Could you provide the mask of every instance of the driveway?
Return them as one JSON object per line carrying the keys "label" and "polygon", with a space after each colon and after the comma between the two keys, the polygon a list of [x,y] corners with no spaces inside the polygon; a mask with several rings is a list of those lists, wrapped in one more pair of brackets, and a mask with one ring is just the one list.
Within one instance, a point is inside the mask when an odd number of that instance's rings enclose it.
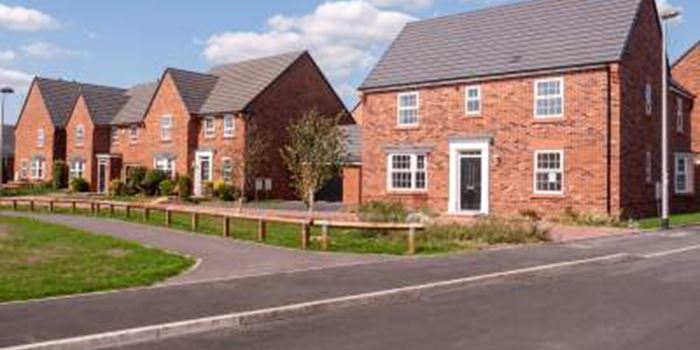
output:
{"label": "driveway", "polygon": [[170,279],[165,284],[187,283],[270,274],[274,274],[361,264],[398,259],[398,257],[333,253],[309,252],[270,246],[220,237],[189,233],[177,230],[107,219],[64,215],[51,215],[20,213],[0,213],[5,216],[20,216],[68,226],[95,233],[104,234],[125,240],[138,242],[144,245],[182,254],[198,259],[197,265],[190,271]]}

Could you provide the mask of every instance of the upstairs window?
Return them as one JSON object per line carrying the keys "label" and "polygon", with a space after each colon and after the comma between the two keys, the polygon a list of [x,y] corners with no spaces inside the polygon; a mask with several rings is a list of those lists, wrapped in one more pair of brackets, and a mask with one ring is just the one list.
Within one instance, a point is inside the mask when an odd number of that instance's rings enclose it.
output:
{"label": "upstairs window", "polygon": [[548,79],[536,80],[534,84],[535,86],[535,118],[558,118],[563,117],[564,105],[564,78],[555,78],[553,79]]}
{"label": "upstairs window", "polygon": [[214,138],[215,136],[215,121],[213,117],[208,117],[204,118],[204,137],[207,138]]}
{"label": "upstairs window", "polygon": [[535,160],[534,183],[535,193],[540,194],[563,194],[564,166],[564,159],[563,150],[555,150],[553,151],[539,151],[535,152]]}
{"label": "upstairs window", "polygon": [[138,142],[139,134],[139,129],[138,125],[134,124],[135,125],[131,125],[129,129],[129,139],[131,143],[136,143]]}
{"label": "upstairs window", "polygon": [[423,191],[427,189],[427,167],[426,160],[427,156],[424,154],[392,154],[388,156],[388,175],[389,173],[388,186],[390,191]]}
{"label": "upstairs window", "polygon": [[674,175],[675,179],[675,192],[679,194],[687,194],[693,192],[693,165],[691,160],[692,158],[690,154],[675,154],[675,171]]}
{"label": "upstairs window", "polygon": [[160,128],[161,140],[164,141],[168,141],[172,140],[172,129],[173,123],[172,116],[168,115],[160,117]]}
{"label": "upstairs window", "polygon": [[234,137],[235,129],[235,120],[233,115],[232,114],[228,114],[224,116],[223,124],[224,123],[223,131],[225,139],[226,138],[230,138]]}
{"label": "upstairs window", "polygon": [[75,126],[75,145],[78,146],[83,146],[84,144],[84,126],[81,124],[79,124]]}
{"label": "upstairs window", "polygon": [[224,181],[231,181],[233,176],[233,164],[231,159],[229,158],[222,158],[222,163],[221,176]]}
{"label": "upstairs window", "polygon": [[45,141],[45,133],[44,129],[41,128],[37,130],[37,136],[36,143],[37,147],[44,147]]}
{"label": "upstairs window", "polygon": [[645,112],[647,116],[651,116],[653,109],[653,92],[652,88],[651,83],[647,83],[645,87]]}
{"label": "upstairs window", "polygon": [[682,98],[678,97],[676,105],[677,107],[676,119],[677,123],[676,124],[678,133],[683,133],[684,129],[684,109],[683,102],[684,102]]}
{"label": "upstairs window", "polygon": [[481,90],[480,86],[468,86],[465,91],[465,95],[466,113],[467,116],[476,116],[481,114]]}
{"label": "upstairs window", "polygon": [[112,126],[111,129],[111,139],[112,143],[118,143],[119,139],[119,135],[118,133],[119,131],[118,127],[114,126]]}
{"label": "upstairs window", "polygon": [[409,93],[405,93],[399,94],[397,98],[398,112],[398,126],[417,126],[419,122],[419,92],[411,92]]}

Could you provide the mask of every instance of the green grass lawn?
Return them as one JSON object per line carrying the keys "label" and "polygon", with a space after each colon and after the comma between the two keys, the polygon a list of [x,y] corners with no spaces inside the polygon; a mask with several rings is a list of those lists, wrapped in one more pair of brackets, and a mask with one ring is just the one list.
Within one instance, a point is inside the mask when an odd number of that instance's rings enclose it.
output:
{"label": "green grass lawn", "polygon": [[30,299],[148,285],[178,274],[195,263],[192,259],[144,247],[137,244],[123,241],[110,237],[91,234],[83,231],[24,218],[0,217],[0,302]]}
{"label": "green grass lawn", "polygon": [[[407,250],[407,235],[405,231],[385,231],[350,229],[330,229],[331,242],[328,251],[335,252],[344,252],[372,254],[404,255]],[[433,255],[464,251],[471,251],[489,247],[491,243],[479,239],[465,238],[460,234],[446,235],[434,232],[418,232],[416,236],[416,253],[423,255]],[[300,248],[300,225],[290,224],[268,223],[266,244],[297,249]],[[115,208],[114,214],[110,215],[107,208],[103,208],[98,216],[158,226],[165,226],[165,212],[157,210],[152,210],[147,221],[144,217],[141,210],[132,209],[131,215],[127,218],[126,213],[122,208]],[[230,229],[232,239],[251,241],[257,241],[257,222],[248,220],[236,220],[232,219]],[[223,223],[221,218],[204,215],[200,215],[196,233],[221,236]],[[170,227],[186,231],[191,231],[191,218],[189,214],[172,213]],[[321,250],[320,233],[320,227],[313,227],[311,231],[312,238],[308,249],[317,251]],[[56,206],[55,213],[71,213],[71,209]],[[80,209],[74,214],[90,216],[89,210],[85,208]],[[500,242],[493,244],[510,243],[520,244],[534,242],[530,241]],[[42,206],[36,206],[36,212],[47,212],[46,208]],[[20,205],[17,210],[28,211],[27,205]]]}
{"label": "green grass lawn", "polygon": [[[670,220],[671,226],[679,226],[693,224],[700,224],[700,212],[691,213],[677,214],[671,215]],[[638,221],[640,228],[645,229],[654,229],[660,227],[660,218],[649,218]]]}

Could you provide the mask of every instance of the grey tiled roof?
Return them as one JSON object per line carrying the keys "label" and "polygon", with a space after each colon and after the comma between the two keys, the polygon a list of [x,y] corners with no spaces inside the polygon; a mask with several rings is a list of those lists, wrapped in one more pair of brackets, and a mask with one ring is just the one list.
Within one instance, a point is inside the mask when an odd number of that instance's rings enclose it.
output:
{"label": "grey tiled roof", "polygon": [[169,68],[168,71],[173,79],[182,98],[187,108],[190,113],[198,113],[209,96],[212,90],[217,82],[218,78],[212,75],[172,68]]}
{"label": "grey tiled roof", "polygon": [[218,81],[200,110],[199,114],[207,114],[225,112],[233,112],[242,110],[293,63],[306,52],[294,52],[285,54],[257,59],[238,62],[213,68],[207,74],[218,77]]}
{"label": "grey tiled roof", "polygon": [[118,88],[81,84],[81,94],[85,99],[93,121],[96,125],[102,125],[109,124],[118,112],[125,104],[129,98],[126,94],[127,90]]}
{"label": "grey tiled roof", "polygon": [[53,79],[37,77],[35,81],[39,88],[51,118],[55,126],[62,127],[64,126],[75,103],[80,93],[80,83],[68,81]]}
{"label": "grey tiled roof", "polygon": [[494,7],[476,11],[409,23],[400,34],[359,89],[368,89],[481,77],[503,74],[617,61],[621,56],[641,0],[532,0],[519,3]]}
{"label": "grey tiled roof", "polygon": [[349,163],[360,163],[362,160],[362,141],[361,126],[353,124],[354,125],[346,125],[340,126],[341,131],[343,135],[343,144],[345,148],[346,153],[346,157],[345,161]]}
{"label": "grey tiled roof", "polygon": [[126,92],[129,99],[112,120],[110,124],[123,124],[140,123],[144,116],[152,98],[158,86],[157,82],[153,82],[134,86]]}

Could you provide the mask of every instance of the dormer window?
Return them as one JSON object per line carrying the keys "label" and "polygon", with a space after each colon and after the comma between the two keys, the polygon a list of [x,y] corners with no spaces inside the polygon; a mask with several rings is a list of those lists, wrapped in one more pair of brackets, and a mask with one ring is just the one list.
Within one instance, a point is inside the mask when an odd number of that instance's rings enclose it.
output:
{"label": "dormer window", "polygon": [[419,92],[410,92],[408,93],[404,93],[398,94],[397,101],[398,121],[398,125],[403,127],[408,126],[417,126],[419,123]]}

